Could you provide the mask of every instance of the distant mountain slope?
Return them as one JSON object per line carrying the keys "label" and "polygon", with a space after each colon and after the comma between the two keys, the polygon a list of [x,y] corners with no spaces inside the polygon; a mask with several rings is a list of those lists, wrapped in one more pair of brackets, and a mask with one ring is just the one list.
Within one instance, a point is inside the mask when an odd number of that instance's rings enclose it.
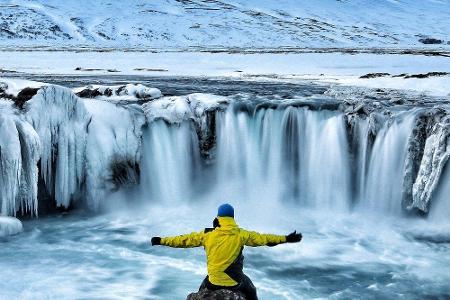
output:
{"label": "distant mountain slope", "polygon": [[73,46],[129,48],[134,47],[169,48],[204,47],[235,47],[258,48],[283,46],[292,47],[416,47],[425,45],[450,47],[450,0],[272,0],[128,0],[124,1],[102,0],[93,1],[79,0],[0,0],[0,47],[28,46],[35,47],[45,46],[58,47]]}

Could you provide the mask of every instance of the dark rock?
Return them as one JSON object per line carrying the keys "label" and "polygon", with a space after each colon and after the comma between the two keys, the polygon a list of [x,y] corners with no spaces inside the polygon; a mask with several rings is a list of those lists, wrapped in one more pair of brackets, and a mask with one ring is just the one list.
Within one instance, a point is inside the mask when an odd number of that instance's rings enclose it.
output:
{"label": "dark rock", "polygon": [[33,88],[27,87],[21,90],[16,97],[12,95],[6,93],[6,88],[2,88],[2,86],[0,86],[0,98],[6,98],[12,100],[15,104],[18,107],[22,109],[24,104],[34,96],[40,88]]}
{"label": "dark rock", "polygon": [[73,70],[78,71],[103,71],[106,69],[96,68],[87,68],[77,67]]}
{"label": "dark rock", "polygon": [[92,89],[90,88],[86,88],[81,91],[75,94],[79,97],[84,98],[94,98],[98,96],[100,96],[103,94],[96,88]]}
{"label": "dark rock", "polygon": [[204,289],[198,292],[189,294],[187,298],[187,300],[246,300],[245,296],[242,293],[229,290],[222,289],[222,290],[211,291],[206,289]]}
{"label": "dark rock", "polygon": [[409,75],[406,73],[402,73],[400,74],[391,76],[394,78],[403,77],[405,77]]}
{"label": "dark rock", "polygon": [[434,38],[422,38],[418,40],[420,41],[418,42],[421,42],[423,44],[442,44],[443,42],[442,40]]}
{"label": "dark rock", "polygon": [[111,182],[113,183],[115,190],[122,186],[130,186],[139,184],[140,178],[140,168],[139,164],[133,161],[129,160],[120,159],[116,158],[111,164],[110,169],[111,167]]}
{"label": "dark rock", "polygon": [[133,70],[138,71],[143,71],[158,72],[168,72],[168,70],[167,69],[157,68],[136,68]]}
{"label": "dark rock", "polygon": [[405,79],[414,78],[422,79],[425,78],[434,77],[438,77],[450,75],[450,73],[448,72],[427,72],[429,73],[419,74],[415,74],[404,76]]}
{"label": "dark rock", "polygon": [[387,73],[370,73],[360,76],[361,79],[366,79],[382,77],[388,76],[391,74]]}

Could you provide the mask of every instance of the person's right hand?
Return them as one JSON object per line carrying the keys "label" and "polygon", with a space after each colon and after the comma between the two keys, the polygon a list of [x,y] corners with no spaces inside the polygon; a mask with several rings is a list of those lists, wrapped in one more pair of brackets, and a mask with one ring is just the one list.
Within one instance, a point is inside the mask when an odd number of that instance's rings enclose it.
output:
{"label": "person's right hand", "polygon": [[300,242],[302,238],[302,234],[300,233],[296,233],[296,231],[293,232],[286,236],[286,242],[289,243],[293,243]]}
{"label": "person's right hand", "polygon": [[159,245],[161,245],[161,237],[153,237],[152,236],[151,241],[152,246]]}

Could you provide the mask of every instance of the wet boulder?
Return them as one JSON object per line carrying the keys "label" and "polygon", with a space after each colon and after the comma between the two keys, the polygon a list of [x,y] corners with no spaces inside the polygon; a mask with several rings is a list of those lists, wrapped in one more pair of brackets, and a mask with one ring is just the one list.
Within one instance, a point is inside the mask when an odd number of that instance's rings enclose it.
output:
{"label": "wet boulder", "polygon": [[224,289],[213,291],[206,289],[204,289],[198,292],[189,294],[187,298],[187,300],[246,300],[245,296],[242,293],[234,291]]}

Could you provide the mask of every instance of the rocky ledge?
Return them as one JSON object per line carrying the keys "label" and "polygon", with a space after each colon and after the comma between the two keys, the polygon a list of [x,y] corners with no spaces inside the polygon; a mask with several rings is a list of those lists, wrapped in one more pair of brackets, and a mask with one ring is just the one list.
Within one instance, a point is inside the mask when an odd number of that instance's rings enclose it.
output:
{"label": "rocky ledge", "polygon": [[223,289],[221,290],[212,291],[210,290],[205,289],[198,292],[189,294],[187,298],[187,300],[246,300],[245,296],[241,293]]}

